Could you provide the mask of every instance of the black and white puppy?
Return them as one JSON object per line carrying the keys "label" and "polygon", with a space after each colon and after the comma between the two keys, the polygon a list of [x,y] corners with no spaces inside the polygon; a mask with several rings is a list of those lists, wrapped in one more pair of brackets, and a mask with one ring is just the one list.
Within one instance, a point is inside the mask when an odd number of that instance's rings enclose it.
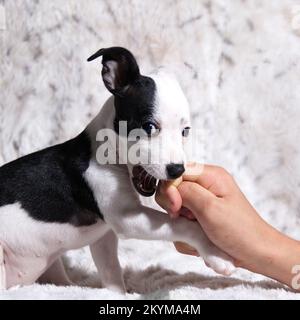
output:
{"label": "black and white puppy", "polygon": [[[154,194],[157,180],[175,179],[184,173],[184,158],[183,143],[190,123],[188,103],[179,85],[173,76],[161,71],[148,76],[141,75],[135,57],[127,50],[118,46],[100,50],[90,57],[89,61],[102,55],[102,78],[107,89],[112,93],[99,114],[83,132],[73,139],[63,143],[26,156],[4,165],[0,169],[0,289],[6,289],[16,285],[27,285],[33,283],[40,278],[49,279],[56,284],[68,284],[69,282],[61,261],[61,256],[68,250],[80,248],[88,245],[104,286],[125,293],[124,281],[117,254],[118,237],[153,240],[182,241],[195,247],[207,264],[217,272],[223,274],[230,274],[234,268],[231,260],[210,242],[198,224],[181,217],[172,221],[167,214],[141,205],[138,194],[149,196]],[[142,165],[111,163],[101,164],[97,159],[97,153],[100,146],[98,132],[105,129],[112,130],[119,136],[119,121],[127,121],[127,133],[133,130],[142,128],[146,138],[140,137],[136,143],[141,154],[149,154],[161,135],[167,142],[161,152],[160,163],[147,163]],[[145,142],[147,138],[151,137],[151,144]]]}

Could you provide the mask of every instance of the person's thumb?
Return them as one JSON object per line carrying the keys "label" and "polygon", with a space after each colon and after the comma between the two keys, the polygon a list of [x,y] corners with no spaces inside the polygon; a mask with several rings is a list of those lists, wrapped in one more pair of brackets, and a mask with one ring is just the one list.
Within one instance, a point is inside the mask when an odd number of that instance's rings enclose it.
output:
{"label": "person's thumb", "polygon": [[205,216],[209,214],[208,210],[211,203],[216,196],[209,191],[198,184],[193,182],[187,182],[183,181],[178,187],[179,192],[182,198],[182,205],[192,211],[194,215],[198,220]]}

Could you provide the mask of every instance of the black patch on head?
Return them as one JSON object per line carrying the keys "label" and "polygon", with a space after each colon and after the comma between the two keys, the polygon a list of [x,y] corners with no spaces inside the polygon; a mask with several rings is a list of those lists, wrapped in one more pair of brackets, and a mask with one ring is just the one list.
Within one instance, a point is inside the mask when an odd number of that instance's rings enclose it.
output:
{"label": "black patch on head", "polygon": [[103,65],[102,72],[103,81],[108,90],[115,96],[116,117],[114,122],[114,126],[117,133],[119,132],[119,121],[127,121],[128,132],[133,129],[140,128],[144,122],[153,121],[155,95],[156,89],[155,82],[151,78],[141,75],[135,58],[131,52],[124,48],[120,47],[110,47],[112,48],[100,49],[87,60],[91,61],[101,56]]}
{"label": "black patch on head", "polygon": [[156,86],[154,81],[151,77],[141,76],[133,83],[127,93],[125,97],[115,97],[115,102],[116,116],[114,122],[114,127],[116,132],[119,133],[119,121],[127,121],[127,127],[128,131],[127,134],[134,129],[141,128],[143,123],[150,121],[154,121],[155,103]]}
{"label": "black patch on head", "polygon": [[94,224],[98,219],[103,217],[97,205],[91,190],[83,176],[88,167],[91,156],[91,142],[86,132],[82,132],[78,137],[64,143],[26,156],[9,163],[0,168],[0,206],[12,204],[19,202],[32,218],[42,221],[47,222],[70,223],[76,226],[81,226]]}

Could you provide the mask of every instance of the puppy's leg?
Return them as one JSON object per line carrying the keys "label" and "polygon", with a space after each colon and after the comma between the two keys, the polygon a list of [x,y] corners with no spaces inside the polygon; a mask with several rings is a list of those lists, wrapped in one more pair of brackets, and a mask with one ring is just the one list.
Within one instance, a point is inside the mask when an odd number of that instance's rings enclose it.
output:
{"label": "puppy's leg", "polygon": [[207,237],[199,224],[181,217],[175,220],[170,219],[168,215],[156,210],[140,206],[137,207],[129,207],[124,210],[120,209],[120,213],[110,214],[106,219],[107,223],[110,223],[117,235],[124,238],[130,238],[150,240],[156,240],[179,241],[187,243],[196,248],[199,254],[212,269],[218,273],[225,275],[229,275],[233,272],[234,268],[231,258],[216,247]]}
{"label": "puppy's leg", "polygon": [[42,284],[49,283],[54,284],[60,286],[68,286],[73,284],[66,273],[65,268],[64,266],[61,258],[58,258],[46,271],[38,280],[39,283],[44,283]]}
{"label": "puppy's leg", "polygon": [[5,265],[4,254],[4,250],[0,243],[0,290],[5,290],[6,288],[6,274]]}
{"label": "puppy's leg", "polygon": [[100,239],[95,243],[90,246],[91,253],[95,263],[101,279],[103,286],[109,289],[125,294],[126,291],[125,288],[122,271],[118,258],[118,239],[113,231],[110,230]]}

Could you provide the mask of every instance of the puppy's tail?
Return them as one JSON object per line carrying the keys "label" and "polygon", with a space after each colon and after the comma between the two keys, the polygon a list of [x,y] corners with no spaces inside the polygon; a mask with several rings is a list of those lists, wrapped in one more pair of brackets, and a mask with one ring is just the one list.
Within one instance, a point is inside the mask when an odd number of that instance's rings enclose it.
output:
{"label": "puppy's tail", "polygon": [[5,265],[4,254],[4,250],[1,244],[0,245],[0,290],[5,290],[6,288],[6,276]]}

